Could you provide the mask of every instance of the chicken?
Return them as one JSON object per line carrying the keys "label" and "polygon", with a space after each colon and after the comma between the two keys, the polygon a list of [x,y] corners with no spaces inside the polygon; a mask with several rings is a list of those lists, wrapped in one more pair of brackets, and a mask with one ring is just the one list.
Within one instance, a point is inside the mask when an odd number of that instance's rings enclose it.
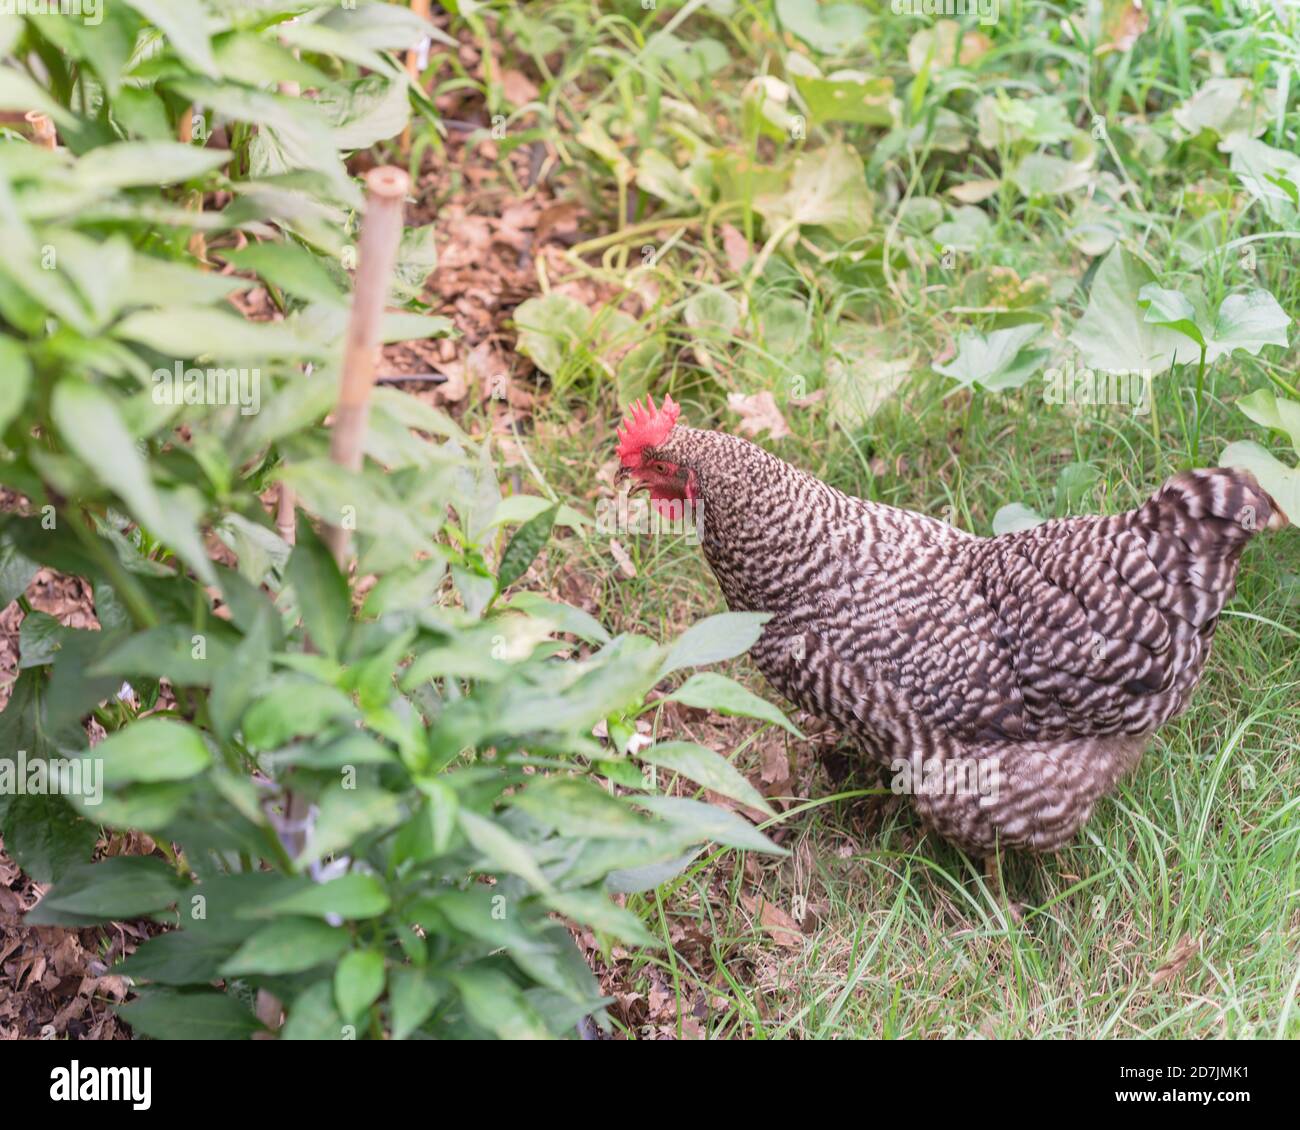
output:
{"label": "chicken", "polygon": [[1068,842],[1089,818],[1096,803],[1136,764],[1150,735],[1185,708],[1205,665],[1219,613],[1233,591],[1242,548],[1258,530],[1282,528],[1287,519],[1249,473],[1229,468],[1179,473],[1138,509],[1107,517],[1068,518],[993,538],[974,537],[932,517],[848,496],[741,438],[679,424],[679,407],[668,397],[657,409],[649,398],[634,407],[619,429],[620,473],[648,492],[661,515],[697,507],[702,549],[731,609],[771,613],[751,657],[772,686],[801,708],[830,722],[892,772],[928,826],[972,855],[987,857],[1009,847],[1048,852]]}

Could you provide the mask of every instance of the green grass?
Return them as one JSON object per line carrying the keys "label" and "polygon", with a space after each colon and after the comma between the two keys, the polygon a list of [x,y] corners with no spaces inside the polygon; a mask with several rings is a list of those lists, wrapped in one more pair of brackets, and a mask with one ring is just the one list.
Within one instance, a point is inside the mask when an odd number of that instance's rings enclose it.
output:
{"label": "green grass", "polygon": [[[862,154],[878,215],[856,246],[818,239],[775,250],[761,276],[728,263],[720,225],[731,224],[758,250],[767,234],[748,191],[675,211],[619,185],[615,170],[576,140],[584,123],[602,123],[633,162],[650,148],[687,160],[686,124],[712,148],[771,162],[790,146],[758,135],[741,93],[754,75],[779,74],[798,41],[778,28],[770,3],[733,4],[730,16],[643,12],[638,4],[530,4],[527,18],[570,35],[561,73],[544,65],[542,130],[563,155],[562,180],[614,233],[573,269],[639,298],[641,331],[665,337],[649,387],[673,391],[691,424],[736,429],[724,393],[773,390],[793,434],[768,447],[848,492],[935,515],[986,536],[998,507],[1018,500],[1051,517],[1065,512],[1053,489],[1064,465],[1091,463],[1099,478],[1075,512],[1111,512],[1140,504],[1165,477],[1192,463],[1195,365],[1156,376],[1154,412],[1045,406],[1037,380],[1011,392],[959,391],[928,367],[957,333],[1004,324],[1010,304],[1067,334],[1086,306],[1090,257],[1069,242],[1076,197],[1026,198],[1006,183],[982,206],[992,223],[987,244],[948,267],[922,255],[902,216],[909,200],[938,197],[955,180],[1000,176],[1007,152],[938,153],[929,146],[935,108],[953,106],[969,129],[971,97],[996,89],[1058,96],[1076,125],[1102,114],[1121,138],[1099,155],[1100,169],[1133,188],[1106,213],[1126,245],[1143,250],[1165,287],[1199,280],[1214,303],[1235,287],[1265,286],[1291,316],[1300,313],[1300,275],[1290,269],[1299,232],[1275,229],[1242,207],[1223,155],[1204,139],[1176,139],[1166,119],[1209,75],[1206,52],[1218,52],[1228,74],[1270,83],[1299,60],[1295,24],[1247,27],[1234,4],[1148,4],[1152,22],[1132,52],[1094,58],[1087,43],[1061,35],[1061,6],[1007,3],[984,63],[972,73],[912,74],[906,45],[922,23],[876,16],[868,46],[846,65],[894,77],[908,128],[919,123],[925,141],[900,148],[879,127],[816,125],[794,145],[812,152],[839,138]],[[724,1037],[1300,1037],[1300,535],[1293,528],[1251,544],[1192,708],[1157,735],[1135,774],[1102,804],[1075,844],[1053,856],[1006,858],[1004,886],[1021,911],[1017,922],[974,862],[926,832],[903,799],[877,795],[872,777],[834,783],[795,742],[797,792],[778,826],[788,859],[709,856],[657,895],[630,901],[668,948],[622,960],[617,980],[634,989],[661,975],[677,994],[679,1032]],[[676,539],[623,538],[639,575],[622,576],[600,534],[553,545],[549,563],[588,591],[606,625],[666,636],[723,604],[699,551]],[[580,508],[590,508],[596,465],[609,457],[629,377],[580,359],[566,373],[566,394],[540,406],[529,450],[550,486]],[[1200,462],[1212,465],[1229,441],[1266,438],[1234,405],[1258,386],[1294,396],[1295,347],[1236,355],[1208,372]],[[910,375],[872,416],[854,423],[823,401],[800,407],[790,397],[827,387],[844,356],[862,360],[861,381],[890,361],[911,357]],[[669,22],[682,40],[715,39],[730,61],[705,81],[658,62],[649,34]],[[707,283],[748,304],[735,328],[702,341],[684,317],[690,297]],[[802,946],[783,945],[753,920],[755,894],[805,922]],[[775,737],[744,724],[714,730],[747,772]],[[1167,136],[1164,161],[1144,161],[1130,148],[1140,113]],[[1295,99],[1266,123],[1265,141],[1295,150]],[[508,54],[524,55],[519,14],[501,28]],[[1180,249],[1193,239],[1220,251],[1194,268]],[[1034,275],[1042,282],[1028,302],[1000,302]],[[1255,262],[1243,261],[1237,241],[1255,233]],[[575,411],[588,418],[577,438],[563,431]],[[763,681],[742,661],[737,674],[761,690]],[[656,248],[652,265],[636,265],[645,242]]]}

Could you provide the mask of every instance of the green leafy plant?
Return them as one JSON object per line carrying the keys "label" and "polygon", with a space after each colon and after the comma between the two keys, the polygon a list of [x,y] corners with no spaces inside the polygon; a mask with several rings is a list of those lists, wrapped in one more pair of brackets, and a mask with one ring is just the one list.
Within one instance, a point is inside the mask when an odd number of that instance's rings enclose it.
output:
{"label": "green leafy plant", "polygon": [[1194,461],[1199,462],[1201,425],[1204,408],[1204,379],[1207,366],[1239,349],[1256,356],[1266,344],[1286,346],[1289,318],[1269,291],[1257,289],[1227,296],[1211,318],[1202,295],[1195,294],[1190,298],[1182,293],[1148,284],[1139,291],[1138,301],[1145,311],[1144,320],[1173,330],[1194,342],[1199,349],[1195,394],[1196,416],[1191,450]]}
{"label": "green leafy plant", "polygon": [[[5,46],[51,59],[49,95],[8,65],[0,94],[50,113],[64,143],[52,151],[18,139],[0,146],[0,201],[9,252],[0,268],[0,480],[20,501],[0,519],[0,597],[24,605],[19,676],[0,720],[0,776],[34,772],[42,788],[0,790],[0,827],[8,852],[48,891],[27,922],[68,926],[149,917],[164,927],[119,968],[140,990],[122,1013],[144,1036],[234,1038],[276,1027],[284,1038],[568,1035],[605,1003],[564,922],[580,923],[608,943],[656,945],[636,914],[614,902],[682,871],[706,841],[764,852],[775,848],[748,820],[686,796],[658,796],[655,773],[670,773],[770,814],[764,801],[724,757],[699,745],[633,742],[651,687],[682,670],[742,653],[758,637],[761,616],[718,617],[665,648],[638,634],[612,638],[591,616],[522,587],[556,528],[581,528],[582,516],[546,498],[502,494],[491,452],[430,405],[388,389],[374,394],[361,471],[334,462],[324,419],[337,399],[355,189],[343,152],[393,136],[407,122],[405,78],[387,52],[429,28],[394,6],[265,10],[246,23],[191,4],[173,20],[163,4],[113,6],[123,43],[158,42],[153,55],[104,55],[104,39],[42,40],[56,24],[22,24]],[[404,236],[393,290],[408,308],[385,317],[387,341],[448,333],[413,300],[432,262],[430,230]],[[99,630],[65,628],[22,596],[41,564],[90,584]],[[722,676],[694,676],[675,692],[678,701],[788,726],[780,712]],[[246,321],[223,300],[262,282],[274,300],[276,321]],[[160,854],[91,858],[111,831],[148,833]],[[356,575],[343,574],[316,530],[345,527],[359,551]],[[285,99],[261,86],[306,78],[320,72],[317,98]],[[207,144],[181,142],[193,106],[213,115]],[[219,275],[193,264],[194,251],[258,277]]]}
{"label": "green leafy plant", "polygon": [[[159,1037],[247,1035],[261,1027],[243,1001],[256,989],[271,993],[288,1008],[284,1037],[343,1038],[352,1034],[559,1035],[604,1003],[558,914],[626,945],[655,945],[637,917],[611,902],[606,891],[646,890],[687,865],[703,841],[768,852],[772,844],[739,816],[687,799],[654,796],[636,762],[674,772],[761,810],[767,805],[721,755],[690,743],[661,743],[627,754],[646,690],[675,669],[729,657],[754,642],[761,617],[728,615],[699,625],[668,650],[634,635],[612,639],[580,611],[523,593],[482,617],[420,595],[430,569],[481,577],[482,553],[453,527],[436,560],[385,573],[355,616],[349,586],[304,519],[275,600],[240,585],[249,614],[223,632],[214,619],[192,638],[221,640],[201,662],[167,649],[193,625],[167,621],[141,632],[120,631],[93,671],[142,690],[160,679],[194,709],[160,707],[76,756],[102,763],[106,792],[100,805],[75,797],[84,852],[97,824],[142,830],[176,849],[172,864],[136,857],[85,863],[64,852],[54,887],[27,920],[65,926],[147,914],[178,928],[141,945],[120,970],[149,988],[122,1011],[139,1031]],[[786,723],[777,711],[726,679],[695,676],[674,696],[685,703]],[[41,723],[43,664],[24,674],[21,713],[4,716],[28,749]],[[541,543],[533,519],[509,539],[499,580]],[[288,791],[310,802],[302,828],[287,822]],[[581,646],[555,637],[563,632],[591,646],[581,658],[562,658]],[[600,722],[611,737],[601,743],[591,733]],[[194,589],[180,574],[162,584]],[[452,506],[471,506],[453,490]],[[364,538],[384,537],[378,524]]]}

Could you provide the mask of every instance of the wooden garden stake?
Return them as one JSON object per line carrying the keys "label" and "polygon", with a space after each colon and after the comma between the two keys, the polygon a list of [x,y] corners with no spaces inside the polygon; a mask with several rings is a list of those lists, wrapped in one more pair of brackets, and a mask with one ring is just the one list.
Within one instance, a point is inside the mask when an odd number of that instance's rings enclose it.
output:
{"label": "wooden garden stake", "polygon": [[[366,176],[367,200],[358,246],[358,266],[346,339],[340,394],[334,417],[331,439],[331,460],[353,472],[361,470],[371,391],[373,387],[382,322],[402,229],[404,199],[410,187],[409,175],[399,168],[387,166],[371,170]],[[350,537],[348,529],[331,525],[324,529],[324,538],[341,570],[345,569]]]}
{"label": "wooden garden stake", "polygon": [[56,132],[52,119],[48,116],[38,111],[30,111],[23,116],[32,129],[32,141],[39,147],[52,150],[56,148],[57,142]]}
{"label": "wooden garden stake", "polygon": [[[331,438],[331,460],[354,472],[361,470],[368,419],[369,399],[374,378],[383,315],[402,230],[403,202],[409,188],[409,176],[401,169],[380,166],[366,174],[367,198],[358,249],[358,265],[346,339],[339,400],[335,408]],[[286,792],[285,821],[280,836],[288,854],[296,860],[307,844],[309,805],[301,793]],[[341,526],[325,525],[321,534],[341,571],[346,571],[350,532]],[[285,540],[293,543],[294,491],[282,482],[278,502],[276,524]]]}
{"label": "wooden garden stake", "polygon": [[[201,230],[192,232],[187,242],[187,250],[196,260],[201,269],[207,270],[207,258],[206,237]],[[182,112],[177,129],[178,140],[184,144],[192,144],[194,139],[193,135],[194,105],[190,105]],[[203,195],[200,191],[188,195],[184,206],[189,210],[201,213],[203,206]]]}
{"label": "wooden garden stake", "polygon": [[[331,460],[353,472],[361,470],[368,419],[369,400],[374,380],[382,320],[402,229],[404,199],[409,189],[409,177],[402,169],[381,166],[366,174],[367,198],[358,247],[358,264],[346,340],[339,400],[335,408],[331,437]],[[288,854],[296,860],[306,845],[309,806],[302,794],[287,792],[285,802],[285,824],[280,836]],[[322,535],[340,570],[346,572],[351,532],[342,526],[324,525]],[[277,511],[277,526],[287,542],[294,518],[294,492],[282,482]]]}
{"label": "wooden garden stake", "polygon": [[275,523],[280,536],[289,546],[296,545],[296,516],[295,512],[296,502],[294,490],[288,484],[280,482]]}

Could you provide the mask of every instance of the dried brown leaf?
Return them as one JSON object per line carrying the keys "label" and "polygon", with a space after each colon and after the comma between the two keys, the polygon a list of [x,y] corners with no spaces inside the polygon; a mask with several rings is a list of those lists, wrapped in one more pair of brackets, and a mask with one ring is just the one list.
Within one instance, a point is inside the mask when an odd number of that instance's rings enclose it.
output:
{"label": "dried brown leaf", "polygon": [[771,392],[765,390],[756,394],[730,393],[728,397],[728,405],[741,416],[739,427],[744,434],[756,436],[766,432],[774,440],[790,435],[790,430]]}
{"label": "dried brown leaf", "polygon": [[1151,977],[1152,987],[1157,987],[1166,983],[1179,976],[1198,952],[1200,947],[1198,939],[1186,933],[1178,942],[1165,962],[1155,970]]}

